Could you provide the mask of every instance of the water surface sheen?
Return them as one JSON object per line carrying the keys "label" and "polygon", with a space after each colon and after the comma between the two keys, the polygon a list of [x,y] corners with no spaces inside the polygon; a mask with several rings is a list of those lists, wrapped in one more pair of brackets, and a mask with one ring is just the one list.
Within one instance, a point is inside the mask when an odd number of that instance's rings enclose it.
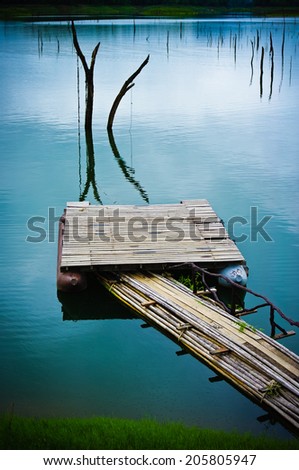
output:
{"label": "water surface sheen", "polygon": [[[289,437],[281,426],[256,421],[264,411],[224,382],[210,383],[211,371],[189,356],[176,357],[177,346],[153,329],[140,329],[141,321],[125,319],[126,311],[99,291],[82,298],[56,298],[56,271],[57,221],[67,201],[83,198],[93,203],[116,204],[176,203],[182,199],[207,198],[230,229],[250,268],[249,287],[266,295],[290,317],[298,321],[298,293],[297,284],[299,251],[298,178],[299,67],[298,52],[299,27],[297,20],[231,19],[179,21],[154,19],[138,20],[81,21],[76,24],[79,41],[88,61],[97,42],[101,42],[95,68],[95,90],[93,132],[94,158],[87,161],[84,131],[84,74],[73,47],[70,26],[64,22],[41,23],[0,22],[0,64],[1,218],[1,297],[0,301],[1,411],[7,411],[14,404],[15,413],[38,416],[90,416],[99,415],[134,418],[155,417],[161,421],[173,420],[192,425]],[[124,82],[139,66],[149,53],[151,59],[119,106],[113,128],[117,152],[111,148],[106,130],[107,119],[112,102]],[[269,333],[268,311],[248,318],[249,322]],[[298,334],[282,341],[288,347],[299,354]],[[257,233],[253,226],[269,216],[264,232]],[[36,217],[33,232],[32,217]],[[115,319],[95,320],[100,317]]]}

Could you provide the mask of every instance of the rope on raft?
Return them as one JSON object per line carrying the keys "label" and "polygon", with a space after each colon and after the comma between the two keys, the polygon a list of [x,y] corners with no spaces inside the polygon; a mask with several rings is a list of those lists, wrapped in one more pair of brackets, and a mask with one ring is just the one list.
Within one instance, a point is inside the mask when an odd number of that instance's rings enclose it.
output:
{"label": "rope on raft", "polygon": [[232,306],[232,308],[227,307],[218,297],[214,289],[211,289],[206,282],[205,275],[223,279],[227,282],[233,287],[237,288],[256,297],[263,299],[264,303],[260,304],[249,310],[245,309],[238,311],[238,314],[249,313],[261,307],[270,306],[270,324],[271,322],[273,337],[275,328],[276,327],[285,334],[287,332],[274,322],[274,313],[275,311],[285,320],[291,325],[294,326],[299,327],[299,322],[287,317],[281,310],[280,308],[276,306],[265,296],[261,294],[257,293],[243,285],[237,283],[232,280],[223,274],[210,272],[203,268],[199,267],[194,263],[184,263],[173,266],[172,265],[172,269],[180,268],[184,266],[191,268],[193,273],[197,272],[201,273],[203,282],[205,286],[214,297],[215,300],[222,305],[222,306],[226,311],[235,315],[235,305]]}

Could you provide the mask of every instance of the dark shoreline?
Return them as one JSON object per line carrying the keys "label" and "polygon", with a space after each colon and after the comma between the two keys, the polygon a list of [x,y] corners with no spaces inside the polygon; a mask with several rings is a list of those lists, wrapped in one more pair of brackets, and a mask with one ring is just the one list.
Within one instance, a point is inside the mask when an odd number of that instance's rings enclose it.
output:
{"label": "dark shoreline", "polygon": [[96,19],[160,17],[167,18],[210,18],[222,16],[226,16],[267,17],[271,18],[280,17],[295,17],[299,16],[299,8],[246,8],[242,9],[232,8],[214,8],[187,6],[178,6],[174,7],[168,6],[135,7],[125,6],[91,6],[87,5],[69,6],[55,6],[46,4],[40,6],[36,5],[28,6],[19,5],[7,6],[0,6],[0,20],[56,21],[68,21],[72,19]]}

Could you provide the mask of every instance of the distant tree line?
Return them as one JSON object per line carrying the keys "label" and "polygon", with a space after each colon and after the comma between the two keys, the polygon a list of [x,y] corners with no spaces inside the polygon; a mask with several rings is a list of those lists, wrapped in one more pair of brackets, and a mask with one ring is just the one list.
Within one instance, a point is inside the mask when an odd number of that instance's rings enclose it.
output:
{"label": "distant tree line", "polygon": [[9,5],[18,5],[22,6],[37,5],[69,5],[75,6],[80,4],[84,5],[101,6],[105,5],[114,6],[121,6],[126,5],[138,7],[163,5],[182,6],[214,7],[260,7],[299,7],[299,0],[122,0],[53,0],[1,0],[1,3]]}

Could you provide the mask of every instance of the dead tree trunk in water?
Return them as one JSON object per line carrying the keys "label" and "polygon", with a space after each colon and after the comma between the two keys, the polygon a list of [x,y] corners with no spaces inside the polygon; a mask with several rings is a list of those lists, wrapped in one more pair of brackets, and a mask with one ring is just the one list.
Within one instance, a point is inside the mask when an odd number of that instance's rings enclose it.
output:
{"label": "dead tree trunk in water", "polygon": [[85,122],[85,130],[91,131],[92,125],[93,104],[94,94],[94,81],[93,79],[95,62],[100,43],[97,44],[92,53],[91,62],[90,67],[88,67],[85,57],[82,51],[78,42],[76,31],[73,20],[70,27],[72,27],[73,41],[74,46],[83,66],[85,73],[85,83],[86,99]]}
{"label": "dead tree trunk in water", "polygon": [[141,65],[126,81],[122,87],[113,104],[109,114],[107,126],[108,131],[112,129],[115,114],[120,102],[123,97],[127,92],[130,89],[135,85],[133,81],[138,75],[149,61],[149,55],[148,55],[144,62]]}
{"label": "dead tree trunk in water", "polygon": [[252,50],[251,65],[251,71],[250,86],[252,85],[253,76],[254,72],[253,64],[254,54],[254,44],[252,40],[251,41]]}
{"label": "dead tree trunk in water", "polygon": [[270,84],[269,100],[271,99],[272,95],[273,86],[274,70],[274,50],[272,37],[272,33],[270,31],[270,50],[271,66]]}
{"label": "dead tree trunk in water", "polygon": [[262,99],[263,93],[263,70],[264,54],[264,47],[262,47],[261,57],[260,66],[260,96]]}

